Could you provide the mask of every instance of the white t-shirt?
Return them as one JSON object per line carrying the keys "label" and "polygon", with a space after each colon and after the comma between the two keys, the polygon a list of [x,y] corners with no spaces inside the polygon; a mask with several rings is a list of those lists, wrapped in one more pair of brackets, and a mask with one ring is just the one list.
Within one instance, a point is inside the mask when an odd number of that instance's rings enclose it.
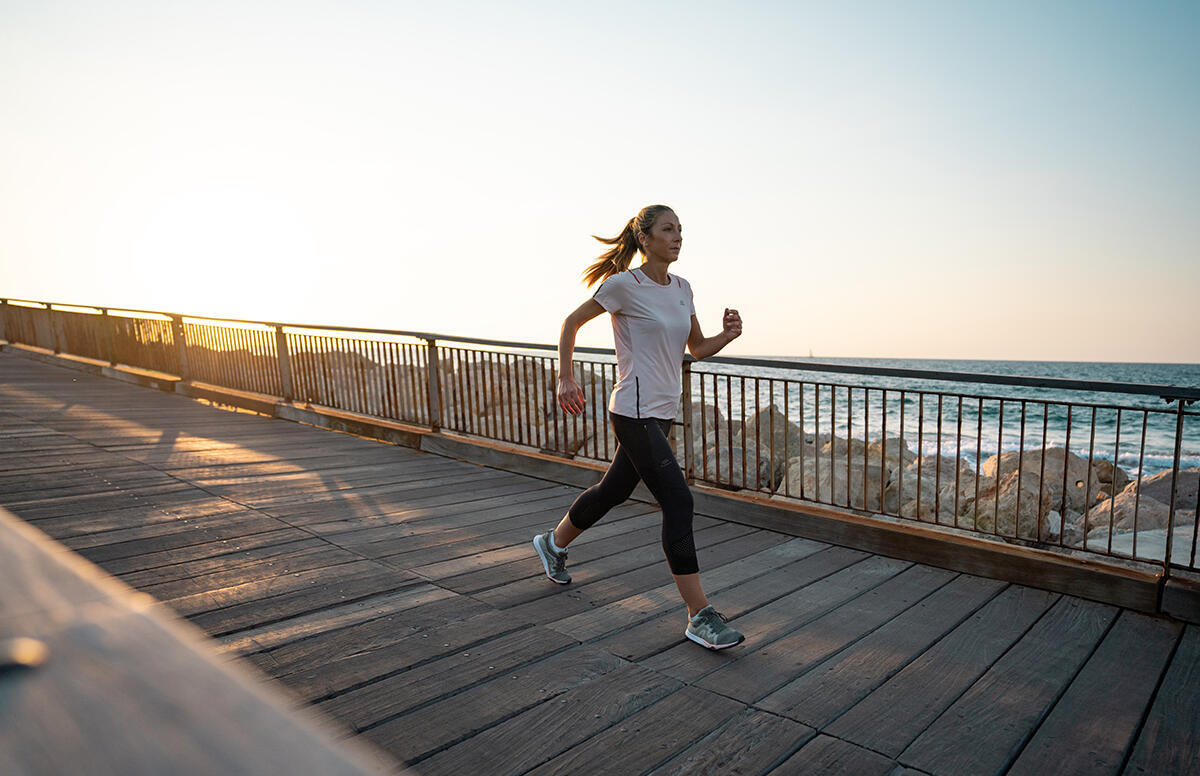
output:
{"label": "white t-shirt", "polygon": [[648,277],[639,268],[609,276],[592,296],[611,315],[618,365],[618,378],[609,403],[610,412],[634,418],[674,419],[681,391],[681,364],[695,309],[690,284],[681,277],[668,274],[668,285],[661,285]]}

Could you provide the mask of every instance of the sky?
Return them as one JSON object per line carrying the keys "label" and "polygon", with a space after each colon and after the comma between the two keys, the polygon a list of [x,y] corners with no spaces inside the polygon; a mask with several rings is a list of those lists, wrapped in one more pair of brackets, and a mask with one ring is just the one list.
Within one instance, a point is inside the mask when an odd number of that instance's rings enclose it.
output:
{"label": "sky", "polygon": [[[257,2],[0,0],[0,297],[290,322],[360,326],[553,343],[565,315],[590,296],[580,273],[604,249],[590,235],[615,235],[644,204],[668,203],[683,223],[684,248],[674,270],[691,281],[704,333],[716,334],[724,306],[740,309],[746,328],[725,355],[1200,363],[1200,3],[1154,1],[625,2]],[[579,344],[611,347],[611,327],[604,315],[580,331]]]}

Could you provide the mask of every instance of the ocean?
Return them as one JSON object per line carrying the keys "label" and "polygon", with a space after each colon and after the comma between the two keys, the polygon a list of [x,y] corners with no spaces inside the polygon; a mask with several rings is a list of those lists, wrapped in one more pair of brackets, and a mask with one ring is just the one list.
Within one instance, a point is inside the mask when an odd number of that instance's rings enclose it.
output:
{"label": "ocean", "polygon": [[[788,357],[776,359],[795,363],[796,371],[718,364],[695,364],[693,371],[731,376],[706,379],[708,387],[715,385],[722,413],[729,406],[735,419],[739,414],[742,376],[804,381],[805,385],[788,384],[785,408],[792,423],[804,419],[806,430],[863,440],[865,415],[870,417],[865,429],[866,440],[883,436],[882,417],[887,416],[887,437],[903,435],[909,448],[922,454],[956,455],[974,468],[998,451],[1066,445],[1070,403],[1070,450],[1077,455],[1116,462],[1133,477],[1152,475],[1172,467],[1178,406],[1154,396],[1035,388],[954,381],[883,377],[803,370],[806,363],[1004,375],[1036,376],[1092,381],[1141,383],[1200,388],[1200,364],[1161,364],[964,360],[837,358],[812,359]],[[1181,468],[1200,467],[1200,404],[1187,407],[1181,451]],[[772,399],[779,410],[784,410],[783,386],[776,381],[773,398],[763,380],[758,381],[760,408]],[[938,434],[938,393],[942,395],[941,438]],[[748,407],[752,406],[753,387],[746,385]],[[1021,423],[1022,399],[1025,403],[1025,424]],[[693,389],[693,401],[699,400],[699,390]]]}

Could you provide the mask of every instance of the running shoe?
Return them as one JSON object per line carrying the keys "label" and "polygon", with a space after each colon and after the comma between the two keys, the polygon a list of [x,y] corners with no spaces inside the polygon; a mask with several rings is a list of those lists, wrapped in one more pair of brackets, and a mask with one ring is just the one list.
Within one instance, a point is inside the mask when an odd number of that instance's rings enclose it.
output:
{"label": "running shoe", "polygon": [[546,575],[549,579],[558,584],[566,584],[571,581],[571,577],[566,571],[567,551],[555,552],[550,543],[552,531],[547,531],[546,533],[537,535],[533,541],[535,549],[544,566]]}
{"label": "running shoe", "polygon": [[723,649],[734,646],[743,642],[745,638],[743,634],[727,625],[725,616],[715,611],[711,605],[704,607],[694,618],[689,619],[689,624],[685,632],[687,638],[707,648],[715,650]]}

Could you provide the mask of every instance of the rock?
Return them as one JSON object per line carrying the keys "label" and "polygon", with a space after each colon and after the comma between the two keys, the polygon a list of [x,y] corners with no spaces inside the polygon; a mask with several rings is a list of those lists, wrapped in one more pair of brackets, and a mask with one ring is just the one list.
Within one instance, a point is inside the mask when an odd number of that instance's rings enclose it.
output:
{"label": "rock", "polygon": [[[1168,505],[1146,494],[1142,494],[1139,499],[1134,489],[1128,488],[1112,499],[1097,505],[1087,512],[1085,520],[1077,527],[1081,533],[1092,535],[1098,532],[1109,533],[1111,517],[1111,526],[1114,531],[1135,530],[1143,531],[1167,527],[1169,509]],[[1181,513],[1177,513],[1177,518],[1183,517]]]}
{"label": "rock", "polygon": [[1130,476],[1125,470],[1104,459],[1095,459],[1093,463],[1093,469],[1099,482],[1105,486],[1104,490],[1110,497],[1112,493],[1118,493],[1125,488],[1130,481]]}
{"label": "rock", "polygon": [[[1141,492],[1143,498],[1149,496],[1168,506],[1170,502],[1172,472],[1168,470],[1130,484],[1121,492]],[[1197,502],[1197,490],[1200,483],[1200,468],[1180,469],[1176,489],[1176,510],[1195,510]]]}
{"label": "rock", "polygon": [[703,457],[697,458],[695,465],[695,474],[697,478],[736,488],[765,489],[773,492],[782,484],[785,467],[778,464],[772,469],[770,458],[760,458],[757,450],[752,446],[746,447],[744,465],[741,445],[733,447],[731,461],[729,448],[725,445],[718,447],[714,445],[703,452],[707,457],[707,478],[704,469],[705,461]]}
{"label": "rock", "polygon": [[876,440],[869,443],[867,447],[868,461],[880,461],[881,454],[886,467],[890,471],[906,466],[916,460],[917,455],[901,442],[900,437],[889,437],[885,440]]}
{"label": "rock", "polygon": [[1058,512],[1043,500],[1041,514],[1038,508],[1039,500],[1035,477],[1019,476],[1015,470],[997,481],[989,476],[986,487],[981,479],[978,500],[974,498],[973,485],[971,496],[964,505],[960,523],[986,533],[994,533],[1006,537],[1017,537],[1044,541],[1057,533],[1062,519],[1049,520],[1050,513]]}
{"label": "rock", "polygon": [[919,458],[915,456],[907,466],[890,473],[889,484],[884,497],[884,507],[889,514],[926,519],[927,514],[931,522],[934,511],[945,512],[953,521],[955,497],[955,471],[958,471],[960,495],[966,482],[971,483],[973,495],[974,472],[965,461],[948,456],[929,455]]}
{"label": "rock", "polygon": [[[861,457],[852,456],[848,466],[845,457],[835,458],[832,468],[829,464],[828,455],[817,458],[813,456],[793,457],[787,464],[787,494],[793,497],[801,498],[874,512],[880,512],[880,491],[886,484],[886,474],[877,463],[869,462],[864,469]],[[864,502],[864,477],[867,495]]]}
{"label": "rock", "polygon": [[[1097,469],[1093,467],[1089,479],[1087,460],[1066,451],[1061,447],[1029,449],[1024,451],[1007,451],[989,458],[983,463],[981,470],[986,475],[1003,480],[1010,474],[1016,474],[1018,461],[1021,465],[1022,488],[1027,484],[1036,491],[1040,481],[1044,508],[1062,512],[1064,508],[1082,512],[1102,498],[1101,493],[1105,490],[1097,476]],[[1064,454],[1066,463],[1067,485],[1065,503],[1063,493]],[[1042,482],[1042,466],[1043,454],[1045,459],[1044,478]]]}
{"label": "rock", "polygon": [[[729,424],[715,404],[706,404],[702,407],[697,401],[692,408],[692,438],[694,465],[697,477],[702,477],[703,455],[706,446],[713,447],[719,439],[723,449],[727,448],[729,429]],[[684,430],[680,427],[676,427],[673,443],[673,448],[681,466],[685,465],[684,454]],[[710,469],[714,466],[710,462]]]}

